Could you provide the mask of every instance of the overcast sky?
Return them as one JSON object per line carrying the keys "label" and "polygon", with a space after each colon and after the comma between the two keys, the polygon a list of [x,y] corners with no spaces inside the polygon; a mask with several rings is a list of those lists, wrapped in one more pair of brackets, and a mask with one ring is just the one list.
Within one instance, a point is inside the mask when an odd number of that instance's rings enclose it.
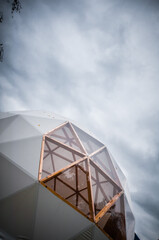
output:
{"label": "overcast sky", "polygon": [[4,59],[2,64],[0,61],[0,111],[27,110],[46,110],[54,112],[74,120],[80,125],[94,133],[101,141],[105,143],[127,177],[133,203],[133,208],[136,219],[136,230],[141,240],[157,240],[159,236],[159,0],[140,0],[136,1],[114,0],[47,0],[21,1],[22,7],[21,13],[11,17],[10,5],[1,0],[1,5],[4,16],[4,20],[0,27],[0,42],[4,44]]}

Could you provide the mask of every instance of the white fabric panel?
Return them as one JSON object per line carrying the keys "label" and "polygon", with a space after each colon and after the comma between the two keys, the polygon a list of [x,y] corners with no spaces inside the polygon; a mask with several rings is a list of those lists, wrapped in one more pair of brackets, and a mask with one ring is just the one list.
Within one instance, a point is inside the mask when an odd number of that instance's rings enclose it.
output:
{"label": "white fabric panel", "polygon": [[125,210],[126,224],[126,228],[127,240],[134,240],[134,236],[135,224],[135,219],[130,206],[128,201],[127,200],[126,196],[124,196],[125,204]]}
{"label": "white fabric panel", "polygon": [[34,179],[38,179],[38,173],[40,157],[41,148],[42,136],[37,136],[39,137],[34,137],[20,140],[16,141],[1,143],[0,146],[0,152],[7,157],[14,163],[21,167],[28,175],[33,177]]}
{"label": "white fabric panel", "polygon": [[8,118],[0,119],[0,143],[8,142],[9,141],[13,141],[26,138],[37,136],[41,136],[42,134],[32,126],[20,116],[16,115]]}
{"label": "white fabric panel", "polygon": [[22,170],[12,163],[6,158],[0,154],[0,200],[3,198],[7,197],[10,195],[15,193],[21,189],[26,187],[34,183],[35,181],[35,180],[22,171]]}
{"label": "white fabric panel", "polygon": [[10,112],[0,112],[0,119],[12,117],[10,116],[13,116],[17,114],[13,112],[12,113]]}
{"label": "white fabric panel", "polygon": [[33,184],[33,185],[20,191],[13,195],[5,199],[0,201],[0,225],[3,230],[9,234],[17,239],[20,239],[20,236],[27,237],[24,239],[32,239],[32,237],[34,225],[36,205],[37,195],[37,184]]}
{"label": "white fabric panel", "polygon": [[69,239],[84,229],[92,224],[91,222],[71,207],[48,190],[46,188],[39,184],[39,190],[37,208],[35,227],[34,236],[34,240],[54,239],[59,240]]}
{"label": "white fabric panel", "polygon": [[63,119],[67,120],[65,118],[59,115],[52,112],[46,111],[17,111],[15,112],[10,112],[10,114],[18,114],[28,116],[33,116],[38,118],[41,117],[51,119],[55,118],[56,119]]}
{"label": "white fabric panel", "polygon": [[129,190],[127,181],[126,181],[124,189],[125,193],[125,195],[129,204],[129,205],[132,210],[132,205],[131,198]]}
{"label": "white fabric panel", "polygon": [[23,117],[27,122],[31,124],[33,128],[37,129],[39,132],[43,134],[47,133],[47,132],[52,130],[58,126],[64,123],[65,122],[67,121],[53,118],[51,118],[37,117],[25,115],[22,115],[22,119]]}

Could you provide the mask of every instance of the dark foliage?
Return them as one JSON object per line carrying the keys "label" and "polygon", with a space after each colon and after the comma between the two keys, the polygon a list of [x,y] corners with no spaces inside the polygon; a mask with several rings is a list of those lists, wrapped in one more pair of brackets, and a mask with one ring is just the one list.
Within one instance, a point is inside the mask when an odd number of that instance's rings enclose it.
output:
{"label": "dark foliage", "polygon": [[15,11],[20,13],[20,11],[22,8],[21,4],[19,0],[13,0],[12,4],[12,8],[11,12],[13,15],[14,10]]}
{"label": "dark foliage", "polygon": [[3,60],[3,56],[4,52],[3,48],[3,44],[0,44],[0,62],[4,61]]}
{"label": "dark foliage", "polygon": [[4,13],[0,12],[0,23],[4,22],[3,21],[3,14]]}

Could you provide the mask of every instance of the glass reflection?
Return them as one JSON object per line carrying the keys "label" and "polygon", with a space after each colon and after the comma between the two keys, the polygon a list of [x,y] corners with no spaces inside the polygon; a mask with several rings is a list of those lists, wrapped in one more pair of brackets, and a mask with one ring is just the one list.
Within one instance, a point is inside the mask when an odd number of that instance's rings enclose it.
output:
{"label": "glass reflection", "polygon": [[105,213],[105,215],[101,218],[97,224],[100,228],[104,230],[113,240],[126,240],[126,235],[125,220],[124,205],[124,201],[123,194],[116,202],[109,210],[109,211]]}
{"label": "glass reflection", "polygon": [[115,171],[115,169],[110,158],[110,156],[107,149],[106,150],[106,146],[104,149],[97,153],[91,156],[91,159],[96,163],[97,163],[102,170],[108,175],[116,182],[117,182],[119,186],[120,184],[119,180]]}
{"label": "glass reflection", "polygon": [[88,170],[87,161],[85,160],[75,165],[57,175],[50,180],[49,178],[47,182],[44,184],[49,187],[61,196],[70,203],[81,211],[86,215],[89,216],[90,214],[89,206],[88,191]]}
{"label": "glass reflection", "polygon": [[56,130],[55,130],[48,134],[51,137],[71,147],[75,149],[84,153],[83,149],[79,141],[74,132],[74,131],[69,123],[66,124],[66,125]]}
{"label": "glass reflection", "polygon": [[73,126],[82,143],[87,153],[90,154],[97,150],[98,149],[104,146],[103,144],[96,139],[91,136],[85,132],[81,129],[74,125]]}
{"label": "glass reflection", "polygon": [[65,148],[51,139],[47,138],[45,139],[44,152],[43,160],[42,175],[42,179],[51,174],[57,171],[74,162],[83,157],[85,155],[78,153],[80,154],[73,152],[70,148],[70,150]]}
{"label": "glass reflection", "polygon": [[120,188],[113,182],[110,179],[94,162],[90,160],[90,168],[91,172],[92,188],[93,193],[94,205],[95,215],[97,215],[102,209],[116,194],[120,192]]}

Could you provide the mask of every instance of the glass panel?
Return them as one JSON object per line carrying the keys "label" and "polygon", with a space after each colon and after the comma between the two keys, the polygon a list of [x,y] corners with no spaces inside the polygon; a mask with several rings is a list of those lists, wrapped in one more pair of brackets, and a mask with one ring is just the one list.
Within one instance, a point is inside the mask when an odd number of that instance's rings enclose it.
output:
{"label": "glass panel", "polygon": [[119,185],[120,185],[120,183],[116,173],[110,157],[108,152],[106,148],[103,149],[103,150],[92,156],[91,157],[92,160],[99,165],[100,168],[108,175]]}
{"label": "glass panel", "polygon": [[125,221],[124,204],[124,199],[123,194],[110,209],[105,214],[99,221],[97,224],[102,229],[114,240],[126,240],[126,234]]}
{"label": "glass panel", "polygon": [[65,184],[64,184],[62,180],[58,178],[54,178],[50,180],[45,184],[53,190],[57,192],[58,192],[58,194],[63,196],[65,198],[69,197],[70,195],[74,194],[74,191],[69,187]]}
{"label": "glass panel", "polygon": [[61,169],[84,156],[82,153],[76,154],[72,151],[64,148],[59,144],[57,144],[51,139],[47,138],[46,140],[45,138],[44,153],[43,161],[42,174],[42,179],[51,174]]}
{"label": "glass panel", "polygon": [[97,150],[98,149],[104,146],[103,144],[88,134],[79,128],[74,125],[73,126],[82,143],[87,153],[90,154]]}
{"label": "glass panel", "polygon": [[87,160],[83,161],[55,176],[54,177],[54,178],[50,180],[49,179],[44,183],[57,193],[69,202],[76,207],[86,215],[89,216],[89,211],[88,190],[88,181]]}
{"label": "glass panel", "polygon": [[55,130],[48,134],[48,136],[49,136],[75,149],[84,153],[84,152],[81,146],[80,142],[74,133],[74,130],[73,132],[72,128],[68,122],[67,124],[60,128],[56,130]]}
{"label": "glass panel", "polygon": [[90,166],[92,183],[92,187],[94,203],[95,215],[97,215],[102,209],[113,197],[114,196],[121,191],[119,187],[113,182],[110,179],[94,162],[90,160]]}
{"label": "glass panel", "polygon": [[114,167],[119,180],[118,180],[120,184],[121,188],[122,187],[124,186],[126,182],[126,178],[124,174],[119,166],[116,161],[110,153],[109,154]]}

